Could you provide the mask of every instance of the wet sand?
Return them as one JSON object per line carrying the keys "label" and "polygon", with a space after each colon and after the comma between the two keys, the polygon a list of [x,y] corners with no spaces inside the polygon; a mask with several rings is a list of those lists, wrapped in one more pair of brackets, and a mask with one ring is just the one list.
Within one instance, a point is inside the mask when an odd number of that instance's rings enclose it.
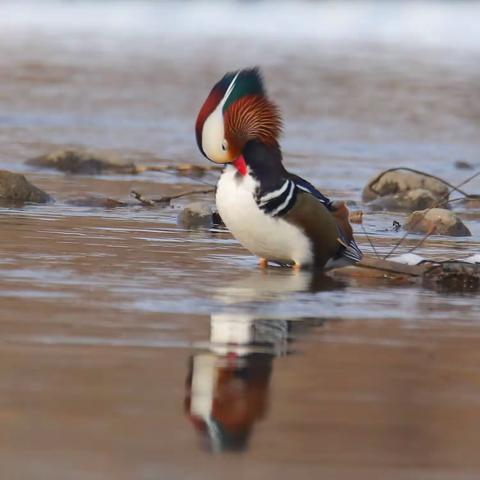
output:
{"label": "wet sand", "polygon": [[[356,202],[352,209],[363,209],[360,192],[368,178],[385,167],[414,166],[459,183],[471,173],[454,169],[456,159],[479,165],[479,52],[390,46],[367,43],[338,44],[327,41],[255,39],[242,37],[194,39],[154,32],[74,32],[67,37],[62,29],[37,29],[0,33],[0,167],[20,172],[56,198],[56,204],[0,207],[0,333],[1,349],[0,470],[6,479],[122,479],[311,478],[474,479],[480,470],[478,457],[480,386],[478,347],[480,307],[478,294],[447,293],[416,286],[314,278],[308,273],[275,268],[260,272],[254,259],[224,229],[188,230],[177,225],[176,216],[187,201],[180,200],[164,210],[135,206],[113,209],[74,207],[65,202],[93,193],[127,201],[132,188],[152,197],[181,192],[198,184],[188,178],[162,174],[71,176],[25,166],[27,158],[70,145],[110,150],[139,161],[204,162],[194,143],[193,125],[197,110],[212,83],[226,70],[253,64],[263,65],[270,94],[280,105],[285,117],[284,153],[288,167],[311,180],[330,196]],[[480,250],[480,214],[472,210],[466,215],[472,238],[431,237],[417,252],[434,258],[465,257]],[[392,230],[392,220],[403,222],[403,214],[366,212],[364,225],[382,254],[403,234]],[[359,226],[357,239],[366,253],[373,253]],[[466,190],[479,193],[479,179]],[[415,244],[419,237],[410,236],[404,248]],[[215,184],[215,175],[202,179]]]}

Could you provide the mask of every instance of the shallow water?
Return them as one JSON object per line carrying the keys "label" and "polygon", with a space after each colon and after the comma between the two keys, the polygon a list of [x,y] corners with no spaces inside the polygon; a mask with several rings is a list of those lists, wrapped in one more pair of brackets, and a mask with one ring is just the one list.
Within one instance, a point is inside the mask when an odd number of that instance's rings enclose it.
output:
{"label": "shallow water", "polygon": [[[284,153],[288,167],[313,181],[332,197],[355,201],[354,209],[363,209],[360,190],[371,175],[388,166],[413,166],[458,182],[471,174],[454,168],[455,160],[466,160],[478,166],[480,51],[474,43],[460,50],[441,42],[421,42],[418,49],[401,36],[381,45],[382,36],[335,38],[296,33],[291,25],[283,41],[252,26],[255,35],[238,27],[231,37],[225,30],[195,38],[195,27],[180,22],[178,33],[155,27],[153,19],[143,31],[140,10],[132,10],[132,23],[119,13],[102,31],[91,20],[103,14],[105,6],[76,2],[78,20],[73,26],[51,15],[52,3],[43,13],[23,7],[0,16],[4,27],[0,36],[0,167],[25,173],[31,181],[57,198],[55,204],[0,207],[0,403],[0,463],[3,476],[10,479],[69,479],[310,478],[477,478],[480,467],[478,457],[480,390],[478,342],[480,335],[480,300],[474,293],[444,293],[416,285],[399,285],[394,282],[320,277],[279,268],[258,271],[255,260],[223,229],[185,230],[175,220],[186,200],[160,210],[133,205],[115,209],[73,207],[67,200],[93,194],[127,201],[132,188],[152,197],[180,192],[198,184],[188,178],[153,173],[136,176],[68,176],[25,166],[26,159],[69,144],[113,150],[144,164],[160,160],[203,162],[194,142],[192,122],[211,84],[226,70],[253,64],[262,64],[271,96],[279,102],[285,117]],[[465,257],[480,250],[480,215],[475,210],[466,216],[473,237],[457,239],[430,238],[416,253],[435,258]],[[392,220],[403,221],[403,214],[365,212],[364,226],[380,253],[387,253],[403,233],[392,230]],[[147,16],[168,24],[168,14],[180,17],[184,7],[171,7],[155,18],[148,3]],[[366,253],[373,253],[359,225],[356,237]],[[247,23],[252,14],[244,10],[235,13]],[[478,194],[479,180],[465,188]],[[411,235],[402,252],[419,240]],[[202,180],[215,184],[214,174]]]}

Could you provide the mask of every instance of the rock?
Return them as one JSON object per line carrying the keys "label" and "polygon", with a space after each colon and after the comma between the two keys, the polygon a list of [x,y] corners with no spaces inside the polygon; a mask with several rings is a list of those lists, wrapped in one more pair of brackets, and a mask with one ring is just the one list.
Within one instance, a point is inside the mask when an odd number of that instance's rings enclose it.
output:
{"label": "rock", "polygon": [[447,199],[449,190],[447,186],[441,181],[421,173],[417,173],[404,169],[398,169],[391,171],[387,171],[372,178],[364,188],[362,194],[363,201],[369,201],[388,195],[394,195],[402,192],[406,192],[411,190],[422,189],[430,191],[438,199],[445,197]]}
{"label": "rock", "polygon": [[425,286],[432,286],[442,292],[467,292],[469,293],[480,291],[480,270],[477,264],[470,264],[462,260],[454,260],[452,259],[430,269],[426,274],[424,280]]}
{"label": "rock", "polygon": [[355,278],[356,282],[360,281],[369,286],[378,285],[378,280],[392,282],[396,285],[404,285],[419,284],[442,291],[453,292],[478,292],[480,288],[480,271],[476,263],[467,263],[466,261],[453,259],[441,262],[426,259],[410,253],[399,257],[389,258],[388,260],[366,256],[356,265],[333,270],[332,274],[338,278]]}
{"label": "rock", "polygon": [[[401,211],[405,211],[412,212],[416,210],[421,210],[430,208],[439,203],[439,198],[430,191],[419,187],[418,189],[410,190],[396,194],[379,197],[369,203],[368,206],[374,210]],[[446,200],[440,205],[442,206],[446,205]]]}
{"label": "rock", "polygon": [[62,149],[29,160],[25,163],[32,166],[46,168],[52,168],[64,172],[75,174],[93,175],[105,173],[136,174],[137,172],[135,165],[131,162],[126,162],[115,155],[87,150],[81,149]]}
{"label": "rock", "polygon": [[350,212],[349,219],[351,223],[358,224],[362,224],[363,222],[363,211],[359,210],[359,211]]}
{"label": "rock", "polygon": [[464,160],[457,160],[454,165],[455,167],[455,168],[463,170],[471,170],[475,167],[469,162]]}
{"label": "rock", "polygon": [[213,224],[213,211],[211,205],[205,202],[192,202],[185,207],[179,214],[177,220],[178,224],[186,228],[192,228],[205,227],[210,228]]}
{"label": "rock", "polygon": [[456,236],[471,236],[471,232],[469,230],[456,214],[448,210],[439,208],[432,208],[434,209],[413,212],[407,219],[405,225],[406,230],[413,233],[430,233],[439,235]]}
{"label": "rock", "polygon": [[95,197],[87,197],[67,200],[66,203],[73,206],[84,207],[111,208],[122,207],[129,205],[127,203],[106,197]]}
{"label": "rock", "polygon": [[7,202],[17,202],[22,203],[26,202],[37,203],[46,203],[54,200],[47,193],[33,185],[26,179],[24,175],[8,172],[10,171],[0,170],[0,201]]}
{"label": "rock", "polygon": [[225,225],[218,211],[214,210],[212,214],[212,221],[214,226],[221,226],[225,227]]}

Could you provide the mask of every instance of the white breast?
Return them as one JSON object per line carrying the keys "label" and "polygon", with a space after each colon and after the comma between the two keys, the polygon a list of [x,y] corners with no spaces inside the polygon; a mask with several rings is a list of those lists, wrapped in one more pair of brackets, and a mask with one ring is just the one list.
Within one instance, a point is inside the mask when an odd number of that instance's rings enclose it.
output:
{"label": "white breast", "polygon": [[301,229],[280,218],[272,217],[261,210],[257,205],[254,198],[254,193],[257,185],[255,179],[248,174],[244,176],[237,175],[236,168],[228,165],[222,175],[218,183],[216,197],[217,208],[222,219],[235,238],[246,248],[254,254],[265,259],[282,263],[294,262],[300,265],[307,265],[313,262],[312,246],[310,241]]}

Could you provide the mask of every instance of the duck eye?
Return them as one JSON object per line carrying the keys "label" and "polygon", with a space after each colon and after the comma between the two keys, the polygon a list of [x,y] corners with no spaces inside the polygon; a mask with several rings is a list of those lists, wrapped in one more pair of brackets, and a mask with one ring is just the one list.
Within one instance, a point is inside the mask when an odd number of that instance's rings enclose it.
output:
{"label": "duck eye", "polygon": [[227,151],[228,149],[228,143],[226,139],[224,139],[222,143],[222,149],[223,151]]}

